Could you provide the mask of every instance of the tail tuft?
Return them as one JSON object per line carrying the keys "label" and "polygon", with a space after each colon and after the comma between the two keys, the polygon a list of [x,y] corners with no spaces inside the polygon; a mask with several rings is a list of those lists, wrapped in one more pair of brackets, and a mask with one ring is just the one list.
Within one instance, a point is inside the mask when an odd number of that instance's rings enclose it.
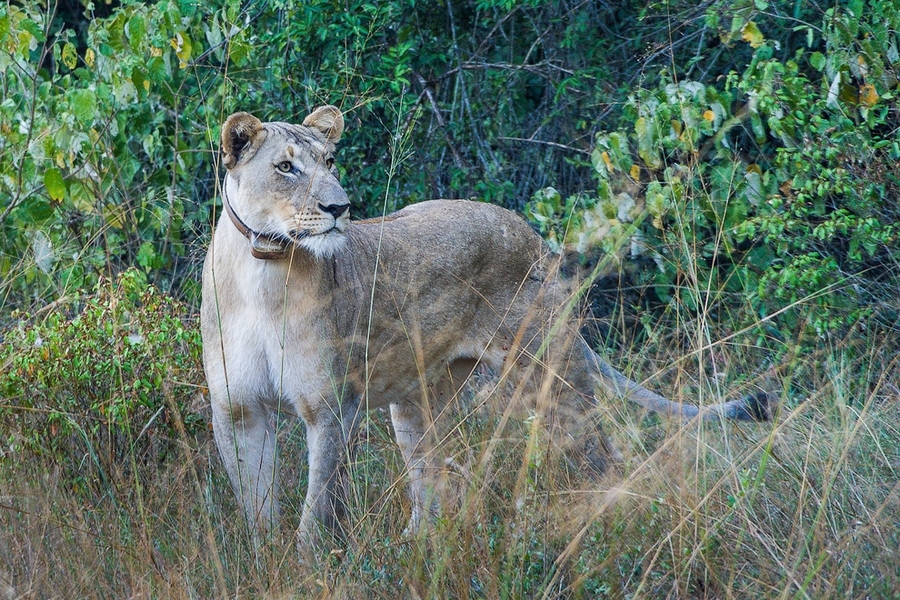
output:
{"label": "tail tuft", "polygon": [[743,400],[743,406],[739,412],[741,413],[738,418],[741,420],[768,421],[773,418],[777,403],[765,392],[759,392],[746,396]]}

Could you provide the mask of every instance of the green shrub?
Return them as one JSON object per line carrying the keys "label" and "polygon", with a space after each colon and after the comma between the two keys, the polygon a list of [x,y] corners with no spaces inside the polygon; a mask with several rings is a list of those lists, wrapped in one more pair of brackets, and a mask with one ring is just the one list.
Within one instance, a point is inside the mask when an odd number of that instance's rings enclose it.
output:
{"label": "green shrub", "polygon": [[182,424],[189,433],[206,426],[191,405],[200,377],[200,332],[184,307],[146,284],[146,276],[134,268],[123,273],[115,282],[101,280],[94,294],[83,299],[83,308],[71,317],[54,307],[40,315],[17,314],[18,324],[4,334],[0,358],[0,441],[5,459],[22,459],[33,455],[55,459],[65,468],[78,469],[87,456],[88,462],[104,469],[135,456],[162,458],[168,440],[179,436]]}
{"label": "green shrub", "polygon": [[[267,120],[300,120],[317,104],[334,103],[346,111],[348,125],[338,161],[357,216],[368,216],[433,197],[474,197],[519,210],[534,190],[547,185],[576,190],[591,182],[583,161],[598,112],[624,92],[606,85],[617,68],[625,82],[636,70],[632,52],[667,36],[660,9],[629,2],[608,6],[599,3],[465,0],[458,2],[283,1],[263,3],[125,0],[83,9],[76,3],[13,3],[0,8],[0,265],[0,310],[25,309],[92,286],[129,266],[140,266],[158,287],[196,299],[197,259],[217,208],[216,162],[218,127],[232,110],[248,110]],[[641,22],[627,37],[609,34],[621,24],[635,25],[635,13],[649,15],[650,27]],[[693,27],[704,27],[693,5],[684,3]]]}
{"label": "green shrub", "polygon": [[189,65],[199,55],[197,39],[222,37],[220,19],[206,19],[193,3],[161,2],[150,5],[127,1],[108,18],[91,20],[79,36],[33,3],[0,7],[0,80],[5,94],[0,109],[3,151],[0,155],[0,271],[6,302],[28,308],[28,300],[58,299],[74,290],[91,289],[101,277],[129,265],[139,265],[160,281],[171,282],[191,266],[190,248],[199,225],[208,221],[208,210],[192,198],[206,193],[211,171],[208,112],[202,91],[204,73]]}
{"label": "green shrub", "polygon": [[895,85],[896,39],[890,28],[900,17],[898,6],[875,2],[826,11],[821,37],[809,28],[809,49],[799,48],[789,60],[774,58],[777,43],[764,40],[765,23],[749,21],[734,29],[754,51],[749,64],[714,84],[677,78],[663,71],[658,87],[635,89],[623,110],[624,128],[598,134],[591,158],[599,181],[596,197],[565,200],[551,189],[536,194],[528,208],[530,216],[556,244],[583,252],[598,249],[611,253],[623,247],[650,259],[638,276],[653,284],[662,300],[676,299],[691,310],[733,297],[753,308],[744,318],[752,322],[771,317],[786,331],[821,335],[841,329],[889,305],[896,294],[900,182],[894,173],[900,149],[896,133]]}

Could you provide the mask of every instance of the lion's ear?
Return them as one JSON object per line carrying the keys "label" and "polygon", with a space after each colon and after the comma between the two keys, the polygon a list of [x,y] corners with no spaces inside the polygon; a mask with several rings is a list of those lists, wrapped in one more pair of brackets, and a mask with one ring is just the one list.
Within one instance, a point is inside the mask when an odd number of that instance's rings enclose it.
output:
{"label": "lion's ear", "polygon": [[344,120],[341,112],[336,106],[326,105],[317,108],[304,119],[303,124],[304,126],[316,129],[325,134],[327,140],[332,143],[338,143],[344,129]]}
{"label": "lion's ear", "polygon": [[224,154],[223,161],[226,168],[230,170],[236,166],[250,145],[263,129],[262,121],[244,111],[230,115],[223,125],[221,135],[222,149]]}

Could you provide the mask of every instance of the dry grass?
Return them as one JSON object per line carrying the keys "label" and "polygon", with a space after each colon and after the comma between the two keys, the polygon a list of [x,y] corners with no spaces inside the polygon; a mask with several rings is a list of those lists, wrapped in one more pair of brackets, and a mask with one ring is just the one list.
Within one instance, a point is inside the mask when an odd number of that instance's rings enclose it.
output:
{"label": "dry grass", "polygon": [[[461,423],[448,445],[460,498],[459,508],[439,521],[431,533],[414,540],[400,537],[407,513],[401,462],[382,415],[374,414],[364,429],[353,475],[354,504],[346,545],[324,550],[319,565],[300,564],[290,533],[298,518],[304,485],[302,429],[283,425],[284,533],[256,553],[250,544],[210,435],[159,441],[170,449],[162,463],[135,457],[120,469],[98,470],[87,457],[75,470],[23,455],[7,454],[0,470],[0,598],[605,598],[896,598],[900,583],[900,484],[900,433],[896,364],[871,386],[854,382],[860,367],[846,364],[844,351],[772,369],[766,387],[783,390],[786,407],[773,424],[735,426],[721,423],[677,425],[605,403],[607,428],[628,457],[622,473],[598,481],[584,481],[542,450],[541,438],[525,419],[498,429],[496,417],[482,414]],[[803,388],[818,390],[801,403],[792,399],[796,373],[803,373]],[[638,364],[648,357],[635,353],[616,362]],[[668,370],[675,381],[689,381],[689,372]]]}

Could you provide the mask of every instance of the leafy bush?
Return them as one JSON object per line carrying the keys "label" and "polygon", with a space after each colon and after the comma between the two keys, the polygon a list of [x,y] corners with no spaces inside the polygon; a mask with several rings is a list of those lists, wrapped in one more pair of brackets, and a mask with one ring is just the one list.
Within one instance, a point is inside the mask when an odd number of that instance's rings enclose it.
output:
{"label": "leafy bush", "polygon": [[0,439],[3,445],[0,451],[8,459],[29,455],[56,459],[62,467],[77,469],[85,457],[105,470],[124,461],[127,456],[152,456],[166,450],[165,439],[178,436],[182,424],[189,433],[206,426],[191,407],[191,390],[200,380],[200,333],[184,307],[146,284],[146,276],[134,268],[123,273],[115,282],[101,280],[94,294],[85,299],[80,313],[68,317],[54,306],[44,315],[17,314],[18,325],[4,334],[0,358]]}
{"label": "leafy bush", "polygon": [[193,262],[189,255],[195,232],[208,222],[208,208],[193,199],[209,192],[210,154],[208,111],[202,70],[187,68],[196,53],[192,40],[222,38],[219,19],[206,20],[194,3],[162,2],[150,6],[128,1],[109,18],[92,20],[80,36],[31,3],[0,7],[0,78],[5,94],[0,109],[0,241],[0,274],[12,306],[27,306],[28,299],[57,299],[77,289],[91,289],[101,276],[129,265],[139,265],[162,281],[171,281]]}
{"label": "leafy bush", "polygon": [[629,250],[652,259],[640,276],[653,282],[663,300],[676,297],[690,309],[733,294],[751,306],[750,321],[774,315],[786,331],[808,331],[820,335],[843,327],[890,305],[897,286],[898,231],[900,182],[893,171],[900,152],[896,132],[895,78],[896,37],[891,28],[900,17],[898,9],[878,2],[828,9],[822,29],[808,28],[809,49],[799,48],[788,61],[773,57],[779,43],[763,39],[764,22],[731,26],[754,51],[748,66],[712,85],[661,73],[659,86],[634,90],[623,110],[624,128],[598,134],[591,158],[599,181],[596,197],[565,200],[551,189],[535,195],[528,214],[556,244],[584,252],[596,248],[615,252],[637,227]]}
{"label": "leafy bush", "polygon": [[[519,209],[534,190],[548,185],[575,190],[590,184],[590,171],[584,167],[598,115],[624,95],[627,86],[610,86],[607,81],[628,81],[661,58],[657,52],[638,65],[633,54],[669,38],[663,10],[635,2],[603,3],[463,0],[458,2],[354,1],[337,6],[332,0],[263,3],[124,0],[113,7],[100,3],[80,14],[76,4],[14,3],[0,8],[0,132],[0,309],[24,308],[83,290],[129,266],[140,266],[158,286],[196,298],[197,260],[216,208],[216,158],[218,126],[231,110],[250,110],[265,119],[299,120],[315,105],[332,102],[346,111],[349,121],[339,160],[357,215],[368,216],[432,197],[474,197]],[[703,11],[686,2],[670,7],[681,12],[692,30],[707,31]],[[617,30],[632,27],[627,36]]]}
{"label": "leafy bush", "polygon": [[[218,126],[232,109],[250,110],[267,119],[300,120],[313,106],[327,102],[342,105],[351,122],[341,160],[355,174],[347,183],[361,215],[389,209],[434,195],[475,195],[515,203],[498,160],[488,156],[481,115],[497,106],[466,101],[468,123],[478,124],[474,143],[464,137],[468,127],[443,111],[461,112],[460,98],[444,95],[454,77],[463,85],[471,72],[501,74],[486,83],[502,86],[509,77],[524,80],[518,67],[471,66],[464,57],[444,53],[452,37],[447,24],[455,16],[401,2],[381,3],[355,2],[336,11],[331,1],[275,4],[243,8],[233,0],[221,0],[201,6],[194,2],[167,0],[151,4],[128,0],[104,18],[83,19],[69,11],[56,19],[53,6],[11,4],[0,9],[0,83],[5,93],[0,108],[0,278],[4,308],[28,308],[31,302],[59,299],[75,290],[91,289],[99,279],[133,264],[142,267],[157,284],[196,295],[196,256],[209,227],[215,189],[215,159]],[[397,167],[413,143],[423,152],[416,163],[435,167],[408,167],[392,179],[385,174]],[[501,124],[501,113],[492,120],[491,137],[520,134]],[[478,28],[490,28],[504,13],[490,8]],[[418,24],[402,24],[408,10],[422,17]],[[473,6],[462,5],[459,18],[469,23]],[[429,112],[440,136],[432,126],[416,127]],[[452,153],[455,166],[451,171],[442,166]]]}

